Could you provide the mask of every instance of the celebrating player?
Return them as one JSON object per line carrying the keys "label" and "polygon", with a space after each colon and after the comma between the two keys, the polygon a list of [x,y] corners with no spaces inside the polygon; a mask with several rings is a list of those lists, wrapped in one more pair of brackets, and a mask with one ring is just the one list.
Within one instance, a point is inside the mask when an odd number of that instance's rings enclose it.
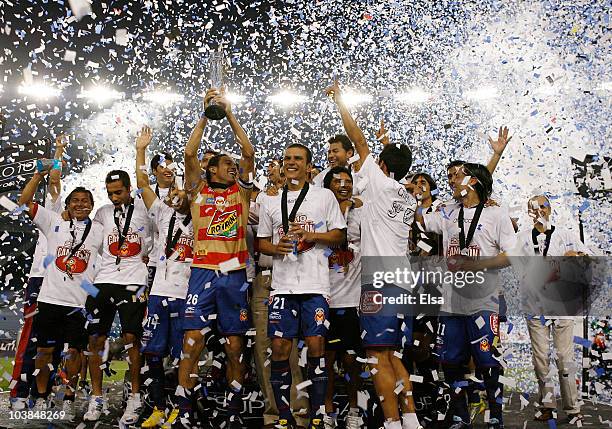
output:
{"label": "celebrating player", "polygon": [[[206,183],[201,180],[201,169],[197,154],[207,120],[203,115],[195,127],[185,148],[185,158],[186,188],[192,195],[191,209],[195,241],[195,251],[184,311],[184,329],[183,356],[179,364],[179,386],[177,390],[177,399],[181,413],[181,423],[187,425],[191,415],[191,396],[197,377],[191,375],[197,368],[197,363],[204,346],[204,338],[215,319],[220,333],[226,336],[225,349],[228,360],[227,370],[228,402],[229,428],[240,427],[239,413],[242,408],[242,386],[245,370],[245,362],[243,358],[243,336],[250,327],[247,298],[248,286],[245,269],[248,257],[246,234],[254,165],[254,150],[246,134],[232,113],[231,106],[224,93],[210,88],[204,98],[204,109],[212,100],[222,106],[242,153],[238,167],[232,158],[225,154],[216,155],[209,160],[206,171]],[[217,313],[222,316],[216,320]]]}

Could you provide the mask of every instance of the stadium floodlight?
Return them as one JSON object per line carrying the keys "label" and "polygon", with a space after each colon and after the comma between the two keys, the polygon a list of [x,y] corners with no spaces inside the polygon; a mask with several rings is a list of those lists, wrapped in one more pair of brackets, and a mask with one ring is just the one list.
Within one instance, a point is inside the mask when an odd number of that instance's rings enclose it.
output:
{"label": "stadium floodlight", "polygon": [[40,99],[45,99],[49,98],[56,97],[61,93],[60,89],[46,84],[41,82],[37,82],[39,83],[23,84],[18,89],[20,94]]}
{"label": "stadium floodlight", "polygon": [[359,93],[349,89],[342,92],[342,98],[344,102],[347,106],[353,106],[369,102],[372,100],[372,96],[368,94],[364,93]]}
{"label": "stadium floodlight", "polygon": [[485,86],[476,90],[468,91],[465,94],[465,98],[473,100],[484,100],[493,98],[497,97],[498,93],[497,87],[489,86]]}
{"label": "stadium floodlight", "polygon": [[151,102],[156,104],[163,105],[171,105],[175,103],[180,102],[184,100],[184,96],[180,94],[169,91],[163,90],[157,90],[155,91],[151,91],[143,94],[143,100]]}
{"label": "stadium floodlight", "polygon": [[229,92],[226,94],[226,98],[230,101],[230,103],[234,105],[244,103],[242,102],[246,101],[246,97],[243,95],[235,93]]}
{"label": "stadium floodlight", "polygon": [[410,104],[414,104],[423,103],[429,101],[432,97],[431,93],[427,92],[420,88],[413,88],[405,92],[398,94],[394,97],[397,101],[404,103]]}
{"label": "stadium floodlight", "polygon": [[302,95],[297,94],[290,91],[284,91],[277,94],[268,97],[267,100],[269,102],[280,105],[284,107],[288,107],[294,104],[300,103],[305,101],[306,97]]}
{"label": "stadium floodlight", "polygon": [[86,90],[83,89],[79,95],[79,97],[86,98],[96,102],[101,103],[113,100],[117,100],[123,98],[123,93],[117,91],[113,89],[102,86],[94,86]]}

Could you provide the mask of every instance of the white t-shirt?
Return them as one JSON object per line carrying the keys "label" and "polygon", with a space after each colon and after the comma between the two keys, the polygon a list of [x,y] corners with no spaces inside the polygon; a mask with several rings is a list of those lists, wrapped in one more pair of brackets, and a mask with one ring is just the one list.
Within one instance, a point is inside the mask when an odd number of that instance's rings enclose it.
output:
{"label": "white t-shirt", "polygon": [[[483,209],[472,239],[464,253],[473,258],[488,257],[493,257],[503,252],[508,252],[515,247],[516,237],[507,209],[496,206],[490,206]],[[444,289],[444,304],[441,310],[459,314],[473,314],[483,310],[499,312],[498,296],[499,292],[499,270],[487,270],[484,274],[484,282],[459,289],[447,284]],[[443,254],[447,259],[460,254],[458,218],[460,209],[459,204],[445,207],[433,213],[424,214],[424,228],[428,231],[443,235]],[[468,233],[476,208],[464,208],[464,231],[467,239]]]}
{"label": "white t-shirt", "polygon": [[362,181],[364,205],[362,211],[362,225],[361,230],[362,256],[394,256],[406,258],[406,266],[409,266],[406,250],[408,246],[409,234],[414,217],[414,208],[416,201],[403,185],[391,178],[386,176],[375,162],[370,153],[366,158],[360,170],[356,175]]}
{"label": "white t-shirt", "polygon": [[[156,266],[160,256],[159,251],[159,245],[158,247],[160,237],[159,235],[159,231],[156,224],[154,223],[152,224],[153,240],[153,246],[149,255],[149,259],[148,266]],[[164,201],[169,192],[169,188],[161,188],[156,183],[154,190],[159,200]]]}
{"label": "white t-shirt", "polygon": [[[356,196],[360,195],[363,191],[363,185],[359,178],[358,173],[354,171],[349,167],[351,169],[351,173],[353,178],[353,195]],[[312,184],[319,187],[324,187],[324,179],[327,174],[331,169],[331,167],[327,167],[327,168],[323,170],[313,179]]]}
{"label": "white t-shirt", "polygon": [[[114,215],[115,206],[108,204],[99,209],[95,216],[94,221],[104,225],[104,240],[102,256],[95,279],[95,283],[106,283],[122,285],[146,285],[148,274],[146,265],[142,259],[143,255],[147,255],[152,245],[152,235],[150,229],[150,222],[146,207],[142,199],[138,196],[134,201],[134,210],[122,249],[118,249],[119,233],[115,224]],[[128,208],[124,207],[118,223],[123,233]],[[120,264],[116,264],[116,255],[121,252]]]}
{"label": "white t-shirt", "polygon": [[324,187],[323,183],[325,178],[326,174],[330,171],[331,167],[328,167],[323,170],[312,180],[312,184],[318,187]]}
{"label": "white t-shirt", "polygon": [[103,235],[102,226],[93,222],[85,241],[72,258],[65,260],[71,251],[71,247],[77,245],[81,242],[86,226],[85,221],[73,221],[74,239],[71,233],[71,222],[63,220],[59,214],[40,206],[36,205],[33,221],[47,238],[47,254],[55,256],[54,261],[47,266],[38,299],[39,302],[74,307],[84,308],[88,292],[81,284],[85,281],[92,283],[94,275],[96,258],[103,241]]}
{"label": "white t-shirt", "polygon": [[[525,314],[540,315],[542,308],[553,308],[562,312],[562,307],[553,301],[546,302],[546,294],[539,288],[537,279],[544,280],[538,275],[546,272],[547,261],[553,264],[558,261],[543,258],[546,237],[544,233],[540,233],[537,237],[540,258],[536,257],[532,236],[532,229],[525,229],[518,233],[515,248],[509,252],[514,269],[518,276],[521,287],[521,300]],[[559,257],[570,251],[583,252],[588,255],[592,253],[585,244],[580,241],[578,234],[557,225],[551,235],[547,256],[554,257]],[[549,316],[555,319],[574,319],[574,316]],[[572,271],[573,267],[558,267],[562,269],[566,268]],[[579,273],[580,269],[575,271]]]}
{"label": "white t-shirt", "polygon": [[333,248],[333,253],[329,256],[330,279],[331,291],[330,308],[358,307],[360,302],[361,288],[361,216],[362,207],[353,209],[348,212],[347,223],[347,241],[348,246],[342,246],[346,249]]}
{"label": "white t-shirt", "polygon": [[[321,294],[329,297],[330,291],[328,260],[326,254],[327,246],[318,243],[302,242],[298,246],[297,261],[292,261],[287,257],[274,257],[272,274],[271,295],[282,294]],[[346,229],[346,223],[333,194],[330,190],[310,185],[309,190],[296,215],[295,220],[306,231],[325,232],[335,229]],[[282,191],[277,196],[261,198],[258,237],[272,237],[272,243],[276,244],[284,234],[282,223],[281,201]],[[289,191],[287,196],[288,214],[289,215],[301,191]]]}
{"label": "white t-shirt", "polygon": [[[155,254],[159,255],[156,264],[157,268],[151,291],[151,295],[185,299],[191,270],[191,263],[193,259],[193,227],[191,221],[185,226],[184,221],[186,216],[177,212],[157,198],[149,210],[149,214],[159,231],[159,238],[156,243],[157,247]],[[170,257],[165,257],[166,242],[172,217],[176,213],[171,239],[177,231],[181,229],[181,233]]]}
{"label": "white t-shirt", "polygon": [[[33,256],[33,260],[29,275],[29,277],[44,277],[45,273],[44,261],[47,254],[47,239],[38,228],[38,238]],[[62,200],[60,196],[58,196],[55,201],[53,201],[51,195],[47,195],[44,207],[56,213],[62,213]]]}

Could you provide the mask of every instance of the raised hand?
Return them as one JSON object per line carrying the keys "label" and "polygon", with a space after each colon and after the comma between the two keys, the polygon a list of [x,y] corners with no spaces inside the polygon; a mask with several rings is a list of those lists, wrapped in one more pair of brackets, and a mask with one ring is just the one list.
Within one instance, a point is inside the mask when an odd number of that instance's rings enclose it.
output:
{"label": "raised hand", "polygon": [[222,87],[217,96],[214,97],[214,102],[221,106],[225,111],[227,113],[231,113],[231,104],[229,100],[226,95],[225,87]]}
{"label": "raised hand", "polygon": [[147,126],[143,126],[140,132],[137,136],[136,143],[136,148],[139,149],[146,149],[150,143],[152,139],[152,130],[151,128]]}
{"label": "raised hand", "polygon": [[380,126],[379,130],[375,133],[377,138],[383,145],[384,146],[388,145],[390,141],[389,137],[388,132],[385,127],[384,121],[385,120],[381,119]]}
{"label": "raised hand", "polygon": [[512,137],[508,135],[509,131],[508,127],[503,126],[499,128],[498,136],[497,140],[493,140],[489,135],[488,139],[489,143],[493,150],[495,154],[500,155],[502,154]]}
{"label": "raised hand", "polygon": [[325,94],[329,97],[335,102],[338,100],[341,93],[338,80],[336,79],[333,84],[324,89]]}

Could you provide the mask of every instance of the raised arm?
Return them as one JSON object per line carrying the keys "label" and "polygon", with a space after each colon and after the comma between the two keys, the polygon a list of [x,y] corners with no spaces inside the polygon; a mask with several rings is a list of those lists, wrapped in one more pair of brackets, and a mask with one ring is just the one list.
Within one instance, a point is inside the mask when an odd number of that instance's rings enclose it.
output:
{"label": "raised arm", "polygon": [[28,209],[27,214],[33,219],[33,215],[32,211],[34,204],[33,198],[40,184],[44,180],[44,175],[48,173],[45,171],[41,173],[36,171],[33,176],[28,182],[23,189],[20,197],[18,202],[19,206],[26,205]]}
{"label": "raised arm", "polygon": [[508,127],[503,127],[503,126],[499,128],[498,136],[498,140],[493,140],[489,135],[489,144],[493,150],[493,154],[487,165],[487,170],[492,174],[493,174],[509,141],[510,141],[512,137],[508,137],[509,130]]}
{"label": "raised arm", "polygon": [[[204,130],[208,121],[206,117],[202,116],[199,120],[192,132],[188,141],[185,147],[185,154],[184,158],[185,164],[185,178],[184,187],[187,192],[192,192],[200,185],[202,170],[197,156]],[[209,100],[213,98],[214,94],[209,89],[204,98],[204,109],[207,107]]]}
{"label": "raised arm", "polygon": [[230,102],[225,95],[224,91],[223,91],[215,96],[215,100],[219,105],[223,106],[226,112],[226,116],[228,120],[234,135],[241,148],[241,157],[239,165],[239,172],[241,181],[247,183],[252,182],[255,163],[255,153],[254,148],[250,142],[247,135],[232,112]]}
{"label": "raised arm", "polygon": [[338,109],[346,132],[349,138],[354,144],[357,152],[362,163],[365,159],[370,152],[367,142],[363,133],[355,121],[343,100],[342,97],[338,81],[335,81],[333,85],[325,89],[325,93],[333,99]]}
{"label": "raised arm", "polygon": [[149,177],[147,173],[147,170],[145,158],[145,152],[152,139],[152,128],[145,126],[143,126],[136,139],[136,169],[137,187],[142,190],[142,198],[147,208],[151,207],[155,201],[156,195],[150,186]]}
{"label": "raised arm", "polygon": [[67,138],[63,133],[57,136],[55,141],[56,147],[54,159],[59,161],[60,165],[60,169],[52,168],[49,173],[49,182],[48,191],[53,201],[57,200],[61,193],[61,170],[63,153],[65,148],[67,144]]}

